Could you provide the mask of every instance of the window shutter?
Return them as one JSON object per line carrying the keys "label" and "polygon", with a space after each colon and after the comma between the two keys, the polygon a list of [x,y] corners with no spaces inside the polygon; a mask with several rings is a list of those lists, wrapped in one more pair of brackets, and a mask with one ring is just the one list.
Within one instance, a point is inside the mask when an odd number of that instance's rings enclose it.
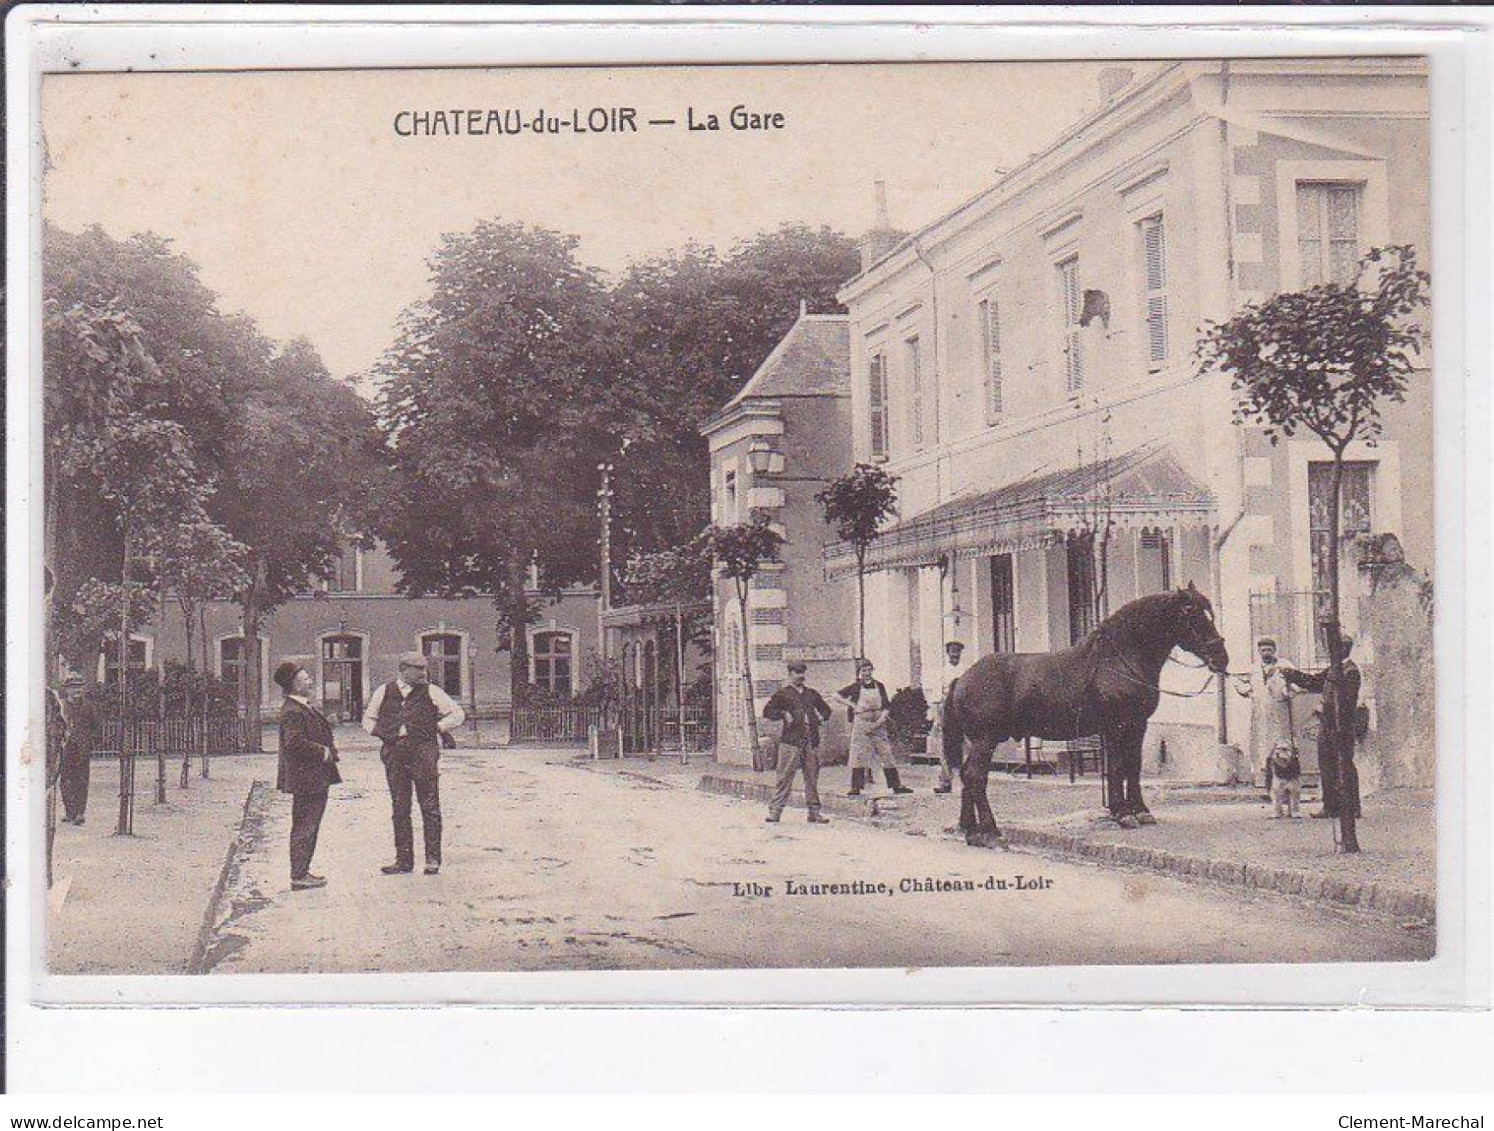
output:
{"label": "window shutter", "polygon": [[1082,296],[1079,282],[1078,261],[1077,256],[1058,266],[1060,298],[1062,308],[1064,364],[1067,390],[1073,392],[1082,388],[1084,381],[1082,351],[1079,322],[1081,311]]}
{"label": "window shutter", "polygon": [[905,344],[911,414],[911,428],[914,444],[920,446],[924,443],[923,391],[919,339],[915,337],[907,340]]}
{"label": "window shutter", "polygon": [[999,306],[994,298],[986,298],[980,304],[980,321],[982,353],[985,363],[987,418],[992,423],[1003,412],[1002,395],[1002,380]]}
{"label": "window shutter", "polygon": [[1159,215],[1142,221],[1141,226],[1145,296],[1146,337],[1149,367],[1157,367],[1167,360],[1169,350],[1167,319],[1168,314],[1165,232],[1163,216]]}
{"label": "window shutter", "polygon": [[869,386],[869,411],[872,455],[877,458],[885,458],[888,453],[888,440],[886,424],[886,400],[885,357],[880,354],[873,356],[870,363]]}

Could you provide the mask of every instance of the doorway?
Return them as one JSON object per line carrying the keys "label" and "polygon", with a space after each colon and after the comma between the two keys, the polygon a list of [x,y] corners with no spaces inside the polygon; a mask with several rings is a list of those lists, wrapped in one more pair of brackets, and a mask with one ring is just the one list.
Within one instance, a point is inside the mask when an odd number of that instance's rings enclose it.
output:
{"label": "doorway", "polygon": [[322,638],[322,673],[321,704],[323,712],[339,722],[361,721],[363,709],[363,663],[362,638],[354,635],[336,635]]}

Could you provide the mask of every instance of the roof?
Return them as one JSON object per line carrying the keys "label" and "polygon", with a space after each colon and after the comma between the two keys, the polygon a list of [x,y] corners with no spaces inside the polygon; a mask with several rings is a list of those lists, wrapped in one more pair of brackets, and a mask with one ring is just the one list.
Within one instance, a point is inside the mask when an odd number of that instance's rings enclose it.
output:
{"label": "roof", "polygon": [[[1137,527],[1166,524],[1190,515],[1206,521],[1214,512],[1214,496],[1194,480],[1164,445],[1148,445],[1108,460],[1032,475],[992,490],[954,500],[887,529],[868,547],[867,564],[871,569],[933,564],[940,556],[1000,551],[1044,544],[1091,525],[1101,512],[1115,525]],[[851,547],[837,542],[826,548],[826,565],[833,574],[855,567]]]}
{"label": "roof", "polygon": [[767,358],[724,408],[729,408],[747,399],[789,396],[848,396],[850,392],[850,357],[849,316],[841,314],[802,314]]}

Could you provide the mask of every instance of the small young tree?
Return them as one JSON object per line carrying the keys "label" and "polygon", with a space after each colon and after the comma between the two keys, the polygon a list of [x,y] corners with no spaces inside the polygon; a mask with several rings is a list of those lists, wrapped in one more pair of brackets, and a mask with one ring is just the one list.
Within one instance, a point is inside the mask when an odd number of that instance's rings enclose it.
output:
{"label": "small young tree", "polygon": [[852,546],[856,555],[858,594],[858,656],[865,656],[865,562],[867,550],[888,519],[895,516],[897,506],[896,477],[871,464],[858,463],[851,472],[834,480],[815,497],[823,507],[825,523],[835,526],[838,538]]}
{"label": "small young tree", "polygon": [[[1325,283],[1249,305],[1228,322],[1207,325],[1195,353],[1203,365],[1231,373],[1237,399],[1235,421],[1261,424],[1272,443],[1305,429],[1323,441],[1333,456],[1327,550],[1329,611],[1325,624],[1330,663],[1335,680],[1342,679],[1342,660],[1339,579],[1339,532],[1344,456],[1354,441],[1375,442],[1382,431],[1381,403],[1403,401],[1427,332],[1414,316],[1428,305],[1429,275],[1417,268],[1414,250],[1408,245],[1374,249],[1360,263],[1357,277],[1351,284]],[[1359,800],[1344,788],[1353,784],[1347,756],[1352,750],[1340,750],[1339,767],[1341,850],[1359,851],[1353,815]],[[1338,731],[1352,734],[1353,720],[1338,720]]]}
{"label": "small young tree", "polygon": [[747,711],[749,738],[754,770],[764,768],[757,726],[752,676],[748,610],[748,595],[751,581],[763,564],[778,560],[784,540],[770,525],[765,512],[754,510],[749,523],[722,527],[714,524],[701,533],[696,544],[701,552],[715,562],[722,575],[733,580],[743,630],[742,677]]}

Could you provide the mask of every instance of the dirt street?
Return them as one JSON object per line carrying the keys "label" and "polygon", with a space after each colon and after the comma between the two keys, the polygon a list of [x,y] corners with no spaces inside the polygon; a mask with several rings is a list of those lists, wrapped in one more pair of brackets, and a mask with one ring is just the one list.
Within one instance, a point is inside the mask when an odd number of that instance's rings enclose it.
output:
{"label": "dirt street", "polygon": [[203,967],[213,973],[986,965],[1407,960],[1430,957],[1430,932],[1405,932],[1390,922],[1321,910],[1304,903],[1012,852],[979,851],[939,837],[903,835],[844,820],[814,827],[794,808],[774,827],[759,805],[697,792],[634,773],[601,772],[563,750],[454,751],[442,757],[441,789],[446,828],[445,864],[439,876],[379,874],[393,856],[387,792],[376,753],[359,749],[344,757],[344,784],[333,789],[314,866],[331,881],[325,889],[292,893],[288,874],[289,797],[262,790],[258,834],[227,890]]}

